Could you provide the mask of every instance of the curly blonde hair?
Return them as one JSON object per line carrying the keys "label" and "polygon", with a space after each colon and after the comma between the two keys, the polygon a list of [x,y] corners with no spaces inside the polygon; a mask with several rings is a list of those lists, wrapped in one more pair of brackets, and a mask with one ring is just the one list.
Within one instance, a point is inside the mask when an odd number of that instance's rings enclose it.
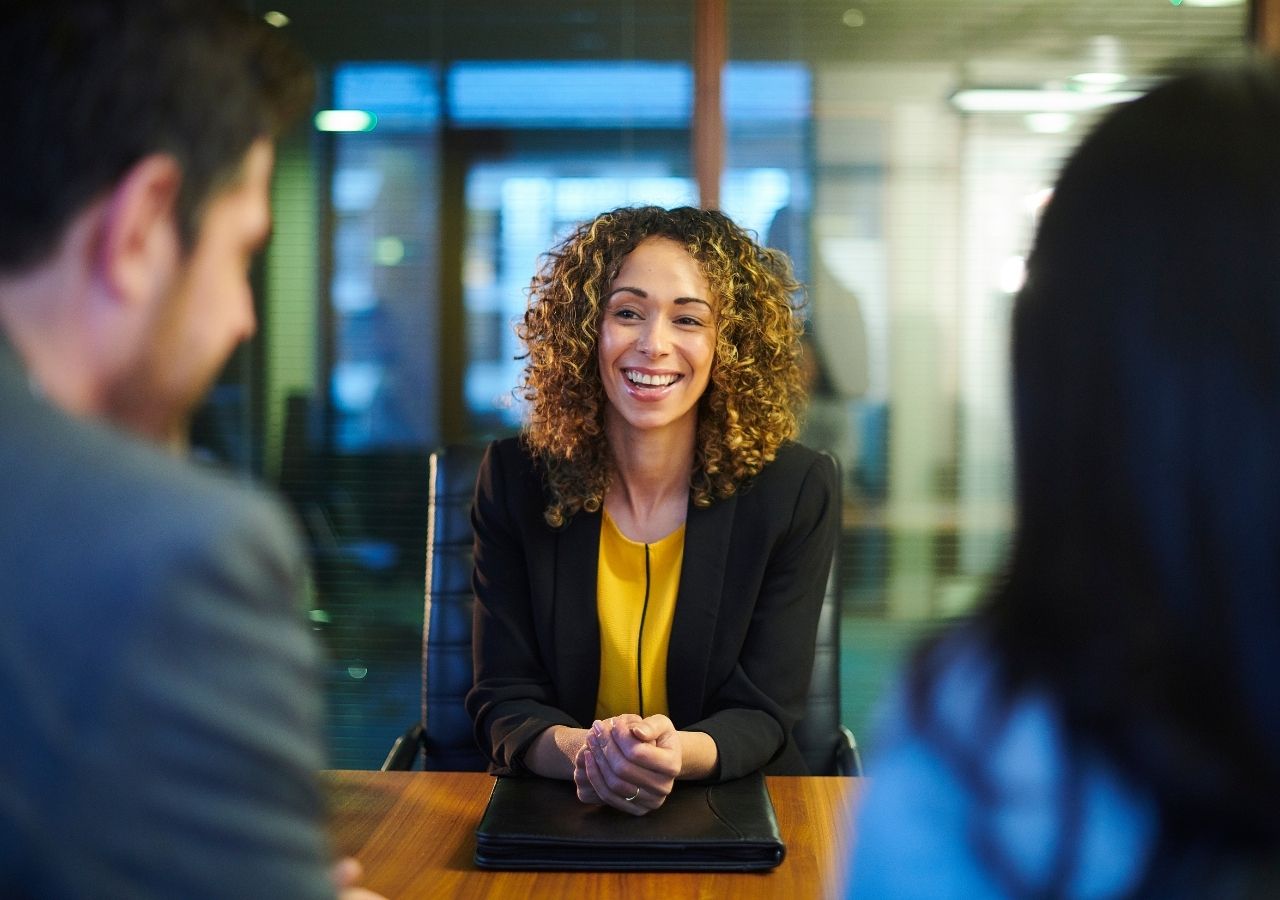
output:
{"label": "curly blonde hair", "polygon": [[779,447],[798,432],[797,414],[805,399],[799,360],[803,323],[799,314],[800,290],[785,254],[759,245],[751,235],[718,211],[682,207],[669,210],[652,206],[614,209],[578,226],[564,241],[547,253],[530,286],[528,306],[518,331],[528,353],[519,392],[531,407],[522,439],[545,468],[548,503],[544,518],[558,528],[579,511],[600,509],[612,477],[613,460],[604,429],[605,394],[598,367],[597,343],[608,290],[628,253],[649,237],[664,237],[682,244],[698,263],[713,295],[716,314],[715,350],[709,384],[699,402],[694,464],[690,487],[694,503],[702,507],[729,496],[774,458]]}

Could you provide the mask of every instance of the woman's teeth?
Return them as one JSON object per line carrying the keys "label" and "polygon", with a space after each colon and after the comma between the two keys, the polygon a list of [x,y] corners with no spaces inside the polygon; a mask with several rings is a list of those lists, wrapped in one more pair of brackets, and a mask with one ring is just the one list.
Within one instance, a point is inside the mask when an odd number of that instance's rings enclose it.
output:
{"label": "woman's teeth", "polygon": [[624,376],[634,384],[648,386],[667,386],[674,383],[679,377],[677,374],[661,374],[653,375],[632,371],[627,371]]}

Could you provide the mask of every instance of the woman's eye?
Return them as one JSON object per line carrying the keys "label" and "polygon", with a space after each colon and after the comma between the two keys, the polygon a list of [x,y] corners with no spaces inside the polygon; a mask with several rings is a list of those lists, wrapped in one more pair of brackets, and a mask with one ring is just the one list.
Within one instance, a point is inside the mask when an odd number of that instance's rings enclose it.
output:
{"label": "woman's eye", "polygon": [[638,314],[633,310],[625,308],[614,311],[614,317],[622,319],[635,319],[639,318]]}

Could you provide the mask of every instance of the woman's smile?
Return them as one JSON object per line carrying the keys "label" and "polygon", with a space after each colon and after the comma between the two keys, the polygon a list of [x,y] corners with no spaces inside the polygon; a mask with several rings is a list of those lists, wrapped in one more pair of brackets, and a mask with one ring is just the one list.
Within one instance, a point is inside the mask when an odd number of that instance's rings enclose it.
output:
{"label": "woman's smile", "polygon": [[637,369],[626,369],[623,374],[632,384],[642,387],[668,387],[683,376],[676,373],[650,373]]}

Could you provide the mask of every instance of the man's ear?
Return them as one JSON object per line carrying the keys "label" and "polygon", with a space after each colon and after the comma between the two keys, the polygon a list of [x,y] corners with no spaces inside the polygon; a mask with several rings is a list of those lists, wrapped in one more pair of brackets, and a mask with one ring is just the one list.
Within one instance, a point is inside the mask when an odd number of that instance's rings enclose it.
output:
{"label": "man's ear", "polygon": [[174,157],[163,154],[152,154],[135,163],[117,183],[107,199],[101,224],[97,263],[98,272],[109,291],[118,301],[130,304],[150,301],[168,283],[178,259],[179,245],[176,211],[176,202],[182,176],[180,167]]}

